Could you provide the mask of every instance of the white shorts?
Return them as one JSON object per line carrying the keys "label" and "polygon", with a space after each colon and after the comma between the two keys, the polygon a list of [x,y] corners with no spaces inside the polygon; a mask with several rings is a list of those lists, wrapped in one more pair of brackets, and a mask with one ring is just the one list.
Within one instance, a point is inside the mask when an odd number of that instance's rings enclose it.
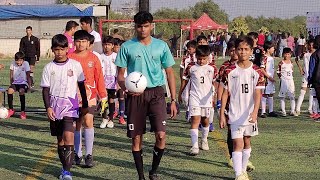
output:
{"label": "white shorts", "polygon": [[207,107],[201,107],[191,106],[189,109],[189,113],[191,117],[194,116],[208,117],[209,119],[210,115],[210,110],[213,108]]}
{"label": "white shorts", "polygon": [[314,88],[310,88],[310,92],[309,90],[310,95],[315,97],[316,96],[316,92]]}
{"label": "white shorts", "polygon": [[254,136],[258,135],[258,128],[257,123],[251,123],[253,124],[245,125],[239,125],[231,124],[230,127],[231,133],[231,137],[232,139],[236,139],[243,138],[245,136]]}
{"label": "white shorts", "polygon": [[272,82],[268,80],[267,81],[267,85],[265,87],[264,94],[269,94],[267,95],[271,94],[274,94],[275,92],[275,86],[274,82]]}
{"label": "white shorts", "polygon": [[293,79],[287,80],[281,79],[280,86],[279,97],[285,98],[288,93],[289,98],[294,98],[295,96],[295,88]]}
{"label": "white shorts", "polygon": [[306,77],[302,77],[301,87],[307,87],[308,83],[307,78]]}

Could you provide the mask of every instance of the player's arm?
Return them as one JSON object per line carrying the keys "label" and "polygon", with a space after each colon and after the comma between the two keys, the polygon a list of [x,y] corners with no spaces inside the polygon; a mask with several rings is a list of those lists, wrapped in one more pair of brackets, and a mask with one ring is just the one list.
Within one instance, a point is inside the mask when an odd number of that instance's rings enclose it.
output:
{"label": "player's arm", "polygon": [[296,56],[295,61],[299,69],[301,75],[305,75],[304,74],[303,70],[299,63],[299,58],[297,57]]}
{"label": "player's arm", "polygon": [[220,117],[219,121],[220,127],[221,128],[227,127],[226,126],[227,124],[226,120],[225,113],[224,113],[226,109],[227,99],[228,101],[229,94],[227,89],[223,88],[223,91],[221,99]]}
{"label": "player's arm", "polygon": [[[174,71],[172,67],[169,67],[165,68],[165,69],[167,77],[167,79],[171,95],[172,102],[173,101],[175,101],[176,97],[176,87]],[[177,111],[175,103],[171,103],[171,118],[173,118],[177,115]]]}
{"label": "player's arm", "polygon": [[53,110],[50,106],[50,96],[49,91],[50,93],[50,87],[43,87],[42,93],[44,105],[47,112],[47,117],[48,115],[49,120],[55,121],[55,115]]}
{"label": "player's arm", "polygon": [[26,72],[27,78],[28,87],[30,88],[32,83],[30,73],[30,71],[28,71]]}
{"label": "player's arm", "polygon": [[255,89],[254,92],[254,109],[250,116],[251,116],[251,120],[249,122],[253,123],[257,122],[258,112],[260,106],[262,93],[261,90],[262,89]]}
{"label": "player's arm", "polygon": [[182,104],[182,94],[184,90],[185,89],[187,84],[188,84],[188,80],[184,79],[183,78],[180,86],[180,88],[178,98],[179,103]]}
{"label": "player's arm", "polygon": [[13,71],[14,70],[10,69],[10,84],[11,86],[14,80],[13,77]]}
{"label": "player's arm", "polygon": [[105,85],[102,69],[101,64],[98,58],[96,57],[94,73],[94,78],[100,99],[103,100],[107,100],[107,95]]}
{"label": "player's arm", "polygon": [[88,108],[88,100],[87,98],[85,84],[83,80],[82,82],[78,82],[78,85],[80,93],[82,100],[82,107],[84,108]]}
{"label": "player's arm", "polygon": [[184,68],[180,67],[180,74],[179,72],[180,77],[180,81],[182,84],[183,80],[182,76],[183,78]]}
{"label": "player's arm", "polygon": [[126,91],[125,83],[125,79],[124,75],[126,70],[126,68],[120,67],[117,68],[118,73],[117,80],[120,87],[123,91]]}
{"label": "player's arm", "polygon": [[39,61],[40,59],[40,39],[37,39],[36,43],[37,41],[36,48],[36,61]]}
{"label": "player's arm", "polygon": [[19,51],[25,53],[24,40],[23,42],[24,38],[23,38],[20,40]]}
{"label": "player's arm", "polygon": [[272,78],[272,77],[267,74],[269,73],[267,73],[265,68],[261,68],[261,71],[264,76],[268,78],[271,82],[275,82],[274,78]]}

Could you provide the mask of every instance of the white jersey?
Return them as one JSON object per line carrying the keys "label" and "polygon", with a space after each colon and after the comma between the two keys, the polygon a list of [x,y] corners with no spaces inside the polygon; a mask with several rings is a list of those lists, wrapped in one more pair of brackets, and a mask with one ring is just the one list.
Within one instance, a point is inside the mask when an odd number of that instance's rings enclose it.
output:
{"label": "white jersey", "polygon": [[94,43],[99,42],[101,42],[101,37],[99,33],[94,30],[93,30],[89,33],[94,36],[95,40],[94,38]]}
{"label": "white jersey", "polygon": [[254,111],[254,94],[256,89],[263,89],[265,86],[264,77],[261,70],[258,66],[252,64],[249,68],[244,69],[240,67],[236,63],[226,68],[222,81],[226,90],[228,90],[230,96],[229,109],[228,113],[229,119],[228,123],[238,125],[250,125],[249,118],[250,114]]}
{"label": "white jersey", "polygon": [[303,63],[304,63],[303,66],[304,76],[307,80],[309,73],[309,66],[310,58],[312,54],[312,53],[309,52],[304,54]]}
{"label": "white jersey", "polygon": [[274,71],[275,73],[274,66],[274,58],[270,56],[266,56],[263,60],[260,67],[265,69],[266,73],[273,78],[274,76]]}
{"label": "white jersey", "polygon": [[21,66],[18,66],[15,61],[13,61],[10,66],[10,70],[14,71],[13,72],[13,84],[23,84],[28,85],[27,76],[27,72],[30,72],[30,67],[28,62],[26,61],[23,62]]}
{"label": "white jersey", "polygon": [[68,59],[66,63],[57,63],[53,61],[49,63],[44,67],[41,82],[41,87],[50,87],[50,106],[53,110],[57,119],[63,119],[63,117],[72,117],[79,118],[78,112],[79,108],[78,89],[78,82],[83,82],[85,79],[83,72],[82,67],[80,63],[72,59]]}
{"label": "white jersey", "polygon": [[114,63],[117,55],[117,53],[113,52],[111,55],[107,56],[106,54],[102,54],[101,57],[102,61],[101,61],[103,65],[102,65],[104,69],[104,77],[105,85],[107,89],[116,89],[117,87],[117,80],[116,82],[117,74],[117,67]]}
{"label": "white jersey", "polygon": [[286,80],[290,80],[293,79],[293,65],[291,61],[289,62],[291,63],[285,63],[284,61],[280,61],[278,67],[277,74],[280,75],[280,79]]}
{"label": "white jersey", "polygon": [[190,81],[189,100],[189,104],[187,104],[191,107],[212,107],[213,86],[213,82],[215,81],[218,71],[214,64],[209,64],[201,66],[196,63],[191,63],[193,64],[189,64],[184,74],[183,79],[188,80]]}

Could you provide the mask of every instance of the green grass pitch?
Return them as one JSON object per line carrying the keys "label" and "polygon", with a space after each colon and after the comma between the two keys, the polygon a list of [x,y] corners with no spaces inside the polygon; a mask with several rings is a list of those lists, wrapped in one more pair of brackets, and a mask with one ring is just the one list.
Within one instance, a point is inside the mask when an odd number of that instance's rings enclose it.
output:
{"label": "green grass pitch", "polygon": [[[252,153],[251,160],[257,169],[249,174],[252,179],[258,179],[263,180],[272,179],[276,180],[281,179],[293,180],[298,179],[319,179],[320,173],[320,157],[319,132],[320,124],[312,121],[306,112],[297,117],[273,118],[259,119],[259,135],[252,139]],[[42,113],[27,113],[28,119],[24,121],[19,119],[18,112],[14,118],[0,120],[0,179],[18,180],[23,179],[56,179],[60,171],[61,166],[56,153],[55,138],[49,135],[49,125],[46,115]],[[168,120],[167,147],[158,172],[163,180],[178,179],[190,180],[195,179],[203,180],[210,179],[234,179],[233,170],[227,166],[227,159],[225,146],[226,130],[219,129],[217,119],[214,120],[216,131],[209,134],[209,142],[210,150],[206,152],[201,151],[197,157],[191,157],[187,155],[190,148],[189,125],[184,119],[184,112],[175,120]],[[102,129],[98,128],[101,121],[101,117],[96,117],[95,124],[94,160],[97,166],[89,169],[74,166],[72,170],[74,179],[92,179],[96,180],[109,179],[129,180],[137,178],[135,167],[131,153],[131,141],[126,136],[126,128],[116,123],[115,129]],[[154,139],[153,134],[147,133],[144,137],[144,165],[146,178],[151,163]],[[36,109],[43,108],[41,91],[26,94],[27,109]],[[0,72],[0,87],[9,87],[9,68],[10,60],[1,60],[0,62],[6,65],[5,69]],[[37,66],[35,74],[36,86],[39,90],[40,78],[43,66],[50,61],[42,60]],[[295,72],[296,100],[299,94],[301,78],[296,67]],[[279,112],[279,99],[275,93],[275,110]],[[180,60],[178,59],[174,67],[178,78]],[[20,106],[16,93],[14,103],[18,110]],[[307,103],[306,100],[303,104],[302,110],[306,110]],[[221,64],[224,60],[218,59],[217,64]],[[289,101],[286,101],[287,109],[289,109]],[[181,84],[177,78],[177,87]],[[276,83],[279,84],[279,78]]]}

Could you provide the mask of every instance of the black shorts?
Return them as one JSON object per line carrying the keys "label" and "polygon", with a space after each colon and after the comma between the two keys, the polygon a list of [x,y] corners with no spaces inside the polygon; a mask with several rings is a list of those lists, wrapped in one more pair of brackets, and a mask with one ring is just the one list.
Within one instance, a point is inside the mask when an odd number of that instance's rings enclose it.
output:
{"label": "black shorts", "polygon": [[117,91],[116,89],[107,89],[108,97],[108,99],[116,99]]}
{"label": "black shorts", "polygon": [[121,89],[120,88],[117,92],[117,98],[121,99],[119,98],[125,98],[124,95],[124,91]]}
{"label": "black shorts", "polygon": [[24,89],[25,93],[27,93],[28,87],[28,85],[24,84],[13,84],[8,88],[11,88],[15,90],[13,91],[19,92],[20,89]]}
{"label": "black shorts", "polygon": [[26,61],[30,64],[28,65],[33,65],[34,66],[36,62],[36,57],[25,57],[25,61]]}
{"label": "black shorts", "polygon": [[162,87],[156,87],[154,88],[147,88],[142,95],[138,96],[132,96],[128,95],[127,98],[128,103],[127,135],[130,138],[134,138],[135,136],[144,134],[146,131],[146,117],[149,116],[151,127],[150,131],[157,132],[161,131],[165,132],[166,128],[166,118],[167,120],[166,106],[164,90]]}
{"label": "black shorts", "polygon": [[[88,114],[90,114],[94,115],[95,112],[97,108],[96,106],[92,106],[88,107]],[[80,117],[83,116],[81,112],[81,108],[83,107],[79,107],[79,117]],[[79,119],[81,118],[77,118]]]}
{"label": "black shorts", "polygon": [[51,136],[62,136],[64,131],[74,132],[74,128],[73,123],[76,119],[76,118],[69,117],[65,117],[61,120],[50,121],[50,126]]}

